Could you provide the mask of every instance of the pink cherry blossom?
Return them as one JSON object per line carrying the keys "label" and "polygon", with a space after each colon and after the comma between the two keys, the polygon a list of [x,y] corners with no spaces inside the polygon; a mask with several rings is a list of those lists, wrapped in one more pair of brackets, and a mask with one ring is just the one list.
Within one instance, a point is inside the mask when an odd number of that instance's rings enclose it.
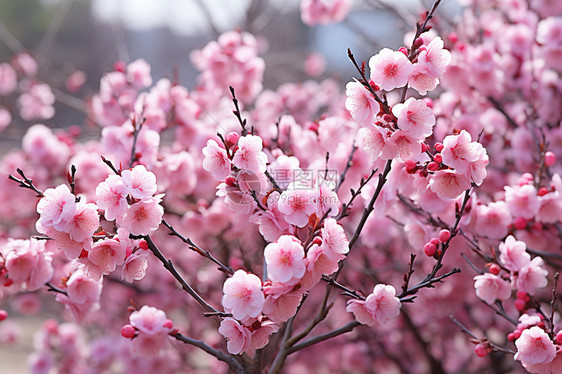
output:
{"label": "pink cherry blossom", "polygon": [[265,247],[264,255],[267,266],[268,278],[274,281],[290,284],[296,284],[304,274],[306,269],[304,258],[304,251],[301,243],[296,237],[289,235],[284,235],[279,238],[277,242],[269,244]]}
{"label": "pink cherry blossom", "polygon": [[398,87],[402,87],[407,84],[409,75],[413,70],[413,66],[409,59],[401,52],[395,51],[385,48],[369,60],[369,66],[371,70],[371,79],[382,89],[388,91]]}
{"label": "pink cherry blossom", "polygon": [[138,165],[131,169],[123,170],[121,174],[123,183],[127,188],[129,192],[134,198],[144,200],[148,199],[156,193],[157,188],[155,175],[151,172],[146,170],[145,165]]}
{"label": "pink cherry blossom", "polygon": [[280,195],[278,191],[273,191],[268,197],[267,202],[268,210],[265,211],[259,210],[250,218],[251,222],[258,223],[259,225],[259,232],[267,242],[276,242],[281,235],[289,233],[290,226],[284,218],[284,214],[279,211],[277,203],[279,199]]}
{"label": "pink cherry blossom", "polygon": [[508,186],[504,187],[505,191],[505,200],[511,213],[515,217],[522,217],[527,219],[531,219],[537,214],[540,207],[540,201],[538,197],[536,188],[530,184],[526,184],[522,186]]}
{"label": "pink cherry blossom", "polygon": [[203,168],[207,171],[211,173],[215,179],[219,180],[223,180],[230,174],[231,170],[231,161],[229,160],[225,149],[219,146],[216,141],[210,139],[207,142],[206,148],[205,146],[202,151],[204,156],[203,163]]}
{"label": "pink cherry blossom", "polygon": [[4,264],[9,273],[12,280],[16,281],[24,281],[29,278],[33,268],[34,260],[33,253],[29,249],[29,244],[27,241],[19,239],[18,240],[10,239],[3,249],[2,253],[5,260]]}
{"label": "pink cherry blossom", "polygon": [[371,156],[371,160],[374,160],[380,157],[382,151],[384,148],[387,141],[387,135],[386,137],[387,130],[381,128],[377,126],[372,125],[359,130],[357,138],[358,138],[358,146]]}
{"label": "pink cherry blossom", "polygon": [[127,257],[123,265],[121,273],[121,278],[126,281],[131,283],[135,280],[139,280],[145,277],[148,266],[148,262],[146,258],[148,257],[148,252],[144,250],[133,253]]}
{"label": "pink cherry blossom", "polygon": [[138,202],[130,206],[127,210],[123,218],[122,226],[128,230],[131,234],[136,236],[147,235],[158,228],[162,220],[164,210],[160,204],[160,199],[155,197],[153,198]]}
{"label": "pink cherry blossom", "polygon": [[374,289],[373,293],[368,296],[365,301],[353,299],[349,301],[346,310],[353,313],[357,321],[368,326],[373,326],[376,324],[382,324],[388,321],[396,318],[400,314],[401,302],[395,295],[396,292],[393,286],[381,284],[377,284]]}
{"label": "pink cherry blossom", "polygon": [[6,63],[2,63],[0,66],[0,95],[8,95],[12,93],[16,90],[17,86],[17,76],[15,71],[10,65]]}
{"label": "pink cherry blossom", "polygon": [[337,194],[334,190],[336,186],[335,181],[328,181],[324,180],[323,176],[319,176],[315,181],[316,197],[316,201],[317,203],[316,208],[316,213],[317,217],[322,217],[325,215],[332,217],[338,215],[340,206],[340,202]]}
{"label": "pink cherry blossom", "polygon": [[[338,270],[338,260],[334,260],[334,254],[325,248],[324,245],[320,246],[314,243],[308,250],[306,256],[307,268],[307,272],[300,283],[303,289],[310,289],[320,281],[323,274],[331,274]],[[327,257],[329,252],[332,257]]]}
{"label": "pink cherry blossom", "polygon": [[267,296],[263,308],[263,313],[269,317],[273,321],[279,323],[285,322],[295,314],[303,296],[303,292],[300,290],[291,290],[294,288],[278,282],[274,282],[269,286],[264,286],[264,291]]}
{"label": "pink cherry blossom", "polygon": [[517,348],[517,352],[513,358],[527,364],[547,363],[552,361],[556,356],[556,348],[546,332],[538,326],[534,326],[524,330],[519,338],[514,342]]}
{"label": "pink cherry blossom", "polygon": [[62,222],[58,227],[62,229],[66,223],[72,219],[76,212],[77,206],[75,202],[75,197],[67,186],[63,184],[58,186],[55,188],[49,188],[43,192],[43,196],[37,205],[37,211],[40,215],[40,219],[41,225],[46,226],[57,225]]}
{"label": "pink cherry blossom", "polygon": [[222,299],[222,303],[226,311],[232,313],[234,318],[240,320],[244,320],[248,318],[255,318],[261,313],[265,299],[262,290],[262,285],[261,281],[256,275],[247,273],[243,270],[237,270],[232,277],[225,281],[223,288],[224,295]]}
{"label": "pink cherry blossom", "polygon": [[55,102],[55,97],[51,89],[47,84],[41,83],[34,83],[18,98],[18,104],[20,108],[20,115],[24,120],[45,119],[49,119],[53,117],[55,113],[55,110],[53,106]]}
{"label": "pink cherry blossom", "polygon": [[302,21],[309,26],[312,26],[318,24],[324,24],[337,23],[343,21],[351,9],[352,1],[350,0],[302,0],[300,7]]}
{"label": "pink cherry blossom", "polygon": [[66,257],[71,260],[79,257],[80,253],[84,250],[89,251],[91,247],[92,243],[92,239],[87,237],[84,241],[80,242],[73,240],[68,233],[55,230],[56,229],[42,230],[37,230],[43,233],[52,239],[56,249],[64,251]]}
{"label": "pink cherry blossom", "polygon": [[414,68],[412,72],[409,76],[408,81],[409,86],[417,91],[421,95],[425,95],[429,92],[434,90],[439,84],[439,79],[436,78],[428,74],[426,69],[418,64],[414,64]]}
{"label": "pink cherry blossom", "polygon": [[319,53],[311,53],[306,56],[304,63],[304,70],[306,74],[312,77],[318,77],[322,75],[325,71],[327,62],[323,55]]}
{"label": "pink cherry blossom", "polygon": [[117,265],[122,265],[125,258],[125,250],[118,241],[111,239],[97,241],[92,247],[88,254],[89,260],[98,266],[104,269],[104,275],[114,271]]}
{"label": "pink cherry blossom", "polygon": [[511,271],[516,272],[520,271],[524,267],[528,266],[531,261],[530,255],[526,251],[526,243],[522,241],[518,241],[511,235],[506,238],[504,242],[499,244],[500,258],[502,265]]}
{"label": "pink cherry blossom", "polygon": [[555,191],[539,197],[539,201],[542,203],[537,214],[536,219],[541,222],[546,223],[553,223],[557,222],[562,221],[562,199],[559,191]]}
{"label": "pink cherry blossom", "polygon": [[480,205],[477,207],[476,224],[476,228],[479,234],[491,238],[499,239],[506,236],[508,232],[508,227],[512,222],[513,219],[505,202],[501,201],[493,202],[487,205]]}
{"label": "pink cherry blossom", "polygon": [[393,114],[398,118],[397,124],[400,129],[407,131],[414,137],[423,140],[432,133],[432,129],[435,123],[435,118],[432,109],[428,107],[425,101],[421,100],[417,100],[413,98],[410,98],[403,103],[396,104],[392,109]]}
{"label": "pink cherry blossom", "polygon": [[263,145],[262,139],[258,136],[252,135],[247,135],[240,138],[238,142],[238,149],[235,153],[232,162],[236,167],[243,169],[247,169],[256,173],[263,173],[266,171],[267,155],[262,151]]}
{"label": "pink cherry blossom", "polygon": [[130,324],[137,329],[142,332],[146,334],[154,335],[163,332],[169,332],[168,328],[164,326],[167,319],[165,312],[161,310],[151,306],[144,305],[140,310],[132,312],[129,318]]}
{"label": "pink cherry blossom", "polygon": [[10,112],[6,108],[0,107],[0,132],[7,128],[9,126],[12,121],[12,116]]}
{"label": "pink cherry blossom", "polygon": [[168,334],[164,331],[154,334],[139,333],[134,339],[131,344],[131,350],[133,354],[145,360],[152,357],[156,356],[160,351],[164,350],[169,343]]}
{"label": "pink cherry blossom", "polygon": [[469,189],[471,185],[470,180],[464,174],[460,174],[453,170],[438,170],[430,181],[429,187],[437,196],[441,198],[454,199],[460,196],[464,191]]}
{"label": "pink cherry blossom", "polygon": [[246,350],[250,346],[251,335],[250,331],[233,318],[227,317],[222,321],[218,330],[219,333],[224,336],[227,341],[227,349],[230,354],[240,354]]}
{"label": "pink cherry blossom", "polygon": [[127,80],[133,87],[138,88],[144,88],[152,86],[152,78],[150,74],[151,68],[149,64],[143,59],[137,59],[129,64],[127,67]]}
{"label": "pink cherry blossom", "polygon": [[338,224],[336,220],[332,218],[329,218],[324,221],[324,226],[321,230],[322,243],[321,246],[323,249],[326,256],[333,261],[338,261],[344,258],[349,251],[349,242],[342,226]]}
{"label": "pink cherry blossom", "polygon": [[418,57],[417,65],[423,66],[423,67],[427,74],[435,78],[441,77],[445,71],[452,58],[451,54],[448,50],[444,49],[444,45],[443,41],[440,37],[436,37],[425,47],[421,51]]}
{"label": "pink cherry blossom", "polygon": [[127,198],[129,191],[123,182],[123,180],[120,176],[114,175],[109,175],[104,181],[98,185],[95,192],[97,200],[96,203],[99,208],[104,209],[104,215],[107,220],[111,221],[116,220],[120,221],[123,217],[128,207]]}
{"label": "pink cherry blossom", "polygon": [[281,195],[278,202],[278,208],[281,213],[285,214],[285,219],[287,223],[302,227],[306,226],[309,220],[310,215],[316,212],[317,208],[316,199],[317,201],[317,191],[310,188],[297,188],[293,182]]}
{"label": "pink cherry blossom", "polygon": [[279,330],[279,325],[271,321],[262,320],[258,329],[251,332],[251,337],[249,347],[245,351],[252,357],[255,350],[263,348],[268,344],[270,340],[270,336]]}
{"label": "pink cherry blossom", "polygon": [[448,135],[443,141],[444,148],[442,152],[443,163],[454,168],[459,173],[465,173],[470,163],[478,160],[479,156],[479,149],[474,141],[473,143],[470,135],[467,131],[462,130],[459,135]]}
{"label": "pink cherry blossom", "polygon": [[507,281],[496,275],[490,273],[486,273],[482,275],[478,275],[474,277],[475,282],[474,286],[476,291],[476,295],[482,300],[489,304],[493,304],[496,299],[503,301],[508,299],[511,295],[511,286]]}
{"label": "pink cherry blossom", "polygon": [[21,52],[14,56],[13,63],[14,67],[25,75],[28,76],[34,76],[37,72],[38,67],[36,60],[32,57],[30,53],[26,52]]}
{"label": "pink cherry blossom", "polygon": [[355,81],[347,83],[346,88],[346,94],[347,98],[345,102],[345,106],[355,121],[356,121],[361,125],[367,126],[372,124],[376,115],[380,110],[379,105],[375,100],[372,95],[361,83]]}
{"label": "pink cherry blossom", "polygon": [[97,208],[96,204],[79,202],[76,205],[76,210],[73,217],[68,221],[64,227],[64,231],[70,234],[70,237],[77,242],[81,242],[91,237],[98,228],[99,224],[99,217],[97,212]]}
{"label": "pink cherry blossom", "polygon": [[535,294],[537,289],[540,288],[546,287],[548,283],[547,277],[549,272],[544,268],[544,263],[541,257],[535,257],[532,261],[525,266],[520,269],[517,276],[516,281],[517,290],[526,292],[531,295]]}
{"label": "pink cherry blossom", "polygon": [[421,153],[421,142],[408,131],[399,130],[391,133],[391,136],[387,139],[381,152],[380,158],[387,160],[397,157],[403,160],[411,159]]}
{"label": "pink cherry blossom", "polygon": [[80,304],[91,303],[99,300],[102,289],[102,280],[96,280],[86,275],[80,271],[75,271],[66,282],[68,297],[76,304]]}
{"label": "pink cherry blossom", "polygon": [[478,186],[480,186],[487,175],[486,167],[489,162],[489,158],[486,149],[479,143],[473,141],[474,148],[474,152],[479,156],[475,161],[468,164],[466,172],[467,176]]}
{"label": "pink cherry blossom", "polygon": [[45,242],[36,240],[14,240],[10,239],[1,252],[5,262],[5,266],[9,278],[15,282],[20,283],[25,283],[24,289],[30,291],[34,291],[40,288],[52,278],[54,271],[51,254],[45,250]]}

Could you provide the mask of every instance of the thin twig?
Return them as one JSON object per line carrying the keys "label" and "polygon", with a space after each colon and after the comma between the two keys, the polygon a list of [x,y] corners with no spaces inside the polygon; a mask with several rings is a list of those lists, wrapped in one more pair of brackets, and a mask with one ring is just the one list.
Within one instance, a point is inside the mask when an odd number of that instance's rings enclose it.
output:
{"label": "thin twig", "polygon": [[204,250],[194,243],[191,239],[186,237],[181,234],[171,225],[165,220],[162,220],[162,224],[169,229],[170,235],[178,237],[181,240],[188,245],[188,248],[200,255],[210,260],[214,263],[219,266],[219,270],[231,275],[235,273],[232,268],[224,264],[216,258],[208,251]]}
{"label": "thin twig", "polygon": [[241,116],[241,112],[238,99],[236,98],[235,91],[234,87],[230,86],[229,85],[229,89],[230,91],[232,96],[232,100],[235,107],[235,109],[233,112],[238,120],[242,128],[241,136],[246,136],[248,132],[248,130],[246,126],[247,122],[247,120],[242,118]]}
{"label": "thin twig", "polygon": [[23,171],[22,169],[18,168],[16,169],[17,173],[24,179],[21,179],[17,178],[10,174],[8,177],[9,179],[14,181],[18,183],[20,187],[30,189],[37,193],[36,197],[43,197],[43,192],[36,187],[33,183],[33,180],[27,177]]}
{"label": "thin twig", "polygon": [[352,149],[350,153],[345,167],[343,171],[340,175],[339,183],[333,191],[337,193],[339,189],[345,180],[346,174],[353,164],[353,157],[357,149],[357,146],[353,145]]}
{"label": "thin twig", "polygon": [[161,261],[163,265],[181,285],[183,289],[195,299],[207,312],[220,313],[220,312],[205,301],[187,282],[179,273],[176,269],[171,260],[165,258],[160,250],[152,240],[150,236],[147,235],[142,237],[147,243],[149,248],[154,255]]}
{"label": "thin twig", "polygon": [[47,290],[50,291],[62,294],[68,296],[67,292],[66,291],[59,288],[53,285],[49,282],[48,281],[45,285],[48,287]]}
{"label": "thin twig", "polygon": [[549,334],[551,338],[554,338],[554,312],[556,307],[557,291],[557,286],[559,278],[559,272],[556,272],[554,278],[554,283],[552,293],[551,305],[550,322],[550,329]]}
{"label": "thin twig", "polygon": [[237,373],[244,374],[244,369],[240,363],[232,356],[213,348],[202,341],[191,338],[184,335],[176,331],[169,334],[177,340],[182,342],[199,348],[213,356],[219,360],[224,362],[228,364],[231,369]]}
{"label": "thin twig", "polygon": [[358,321],[353,321],[340,328],[332,331],[328,333],[317,336],[295,346],[290,349],[290,353],[293,353],[297,351],[301,350],[310,346],[332,338],[351,331],[355,328],[361,325]]}

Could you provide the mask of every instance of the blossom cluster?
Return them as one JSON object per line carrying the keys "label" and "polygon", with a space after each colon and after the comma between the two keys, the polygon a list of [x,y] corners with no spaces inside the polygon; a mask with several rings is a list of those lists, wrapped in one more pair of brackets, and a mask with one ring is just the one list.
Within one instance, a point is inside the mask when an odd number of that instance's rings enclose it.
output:
{"label": "blossom cluster", "polygon": [[[266,44],[260,35],[229,30],[190,55],[199,74],[196,86],[189,90],[176,79],[153,80],[150,64],[140,58],[129,63],[119,61],[100,79],[99,90],[86,100],[88,120],[100,128],[100,137],[82,141],[76,128],[53,130],[42,124],[31,125],[22,140],[22,148],[9,153],[0,160],[0,172],[12,177],[0,179],[0,303],[0,344],[14,344],[18,335],[11,315],[38,313],[46,299],[40,292],[56,294],[57,306],[45,305],[45,312],[63,305],[70,324],[49,320],[38,330],[30,363],[33,372],[102,372],[124,367],[126,372],[281,372],[367,372],[375,366],[386,372],[438,372],[483,371],[496,359],[507,371],[520,366],[533,373],[560,372],[562,339],[557,313],[555,271],[559,269],[562,214],[560,105],[553,105],[561,96],[559,56],[562,52],[560,7],[541,0],[484,2],[474,0],[462,13],[458,27],[447,34],[435,7],[422,15],[412,33],[405,36],[402,48],[384,48],[362,63],[348,52],[358,76],[343,86],[334,79],[285,82],[275,89],[264,84]],[[53,114],[50,90],[41,84],[31,55],[19,54],[9,63],[0,64],[0,94],[3,98],[18,92],[21,118],[45,120]],[[301,19],[307,25],[341,22],[353,10],[348,0],[302,0]],[[85,77],[75,73],[67,82],[69,92],[76,92]],[[0,130],[7,114],[0,109]]]}

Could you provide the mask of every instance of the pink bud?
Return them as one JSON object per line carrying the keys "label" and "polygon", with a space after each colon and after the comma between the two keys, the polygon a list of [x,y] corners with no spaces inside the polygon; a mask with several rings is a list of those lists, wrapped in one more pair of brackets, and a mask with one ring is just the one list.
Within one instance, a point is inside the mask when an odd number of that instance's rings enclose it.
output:
{"label": "pink bud", "polygon": [[166,320],[163,325],[164,327],[168,329],[172,329],[174,324],[172,323],[174,322],[169,319],[166,319]]}
{"label": "pink bud", "polygon": [[377,85],[375,83],[373,80],[369,80],[369,84],[374,91],[379,91],[380,89],[381,88]]}
{"label": "pink bud", "polygon": [[126,70],[126,66],[125,62],[119,60],[114,63],[114,71],[123,72],[127,71]]}
{"label": "pink bud", "polygon": [[232,176],[228,176],[225,180],[225,183],[229,186],[234,187],[236,183],[236,179]]}
{"label": "pink bud", "polygon": [[534,179],[534,177],[532,174],[528,173],[524,173],[519,179],[518,181],[518,185],[521,186],[533,183]]}
{"label": "pink bud", "polygon": [[238,140],[239,140],[240,136],[238,133],[234,132],[231,132],[226,135],[226,141],[231,144],[233,145],[237,144]]}
{"label": "pink bud", "polygon": [[527,293],[524,291],[517,291],[516,296],[517,299],[525,299],[526,296],[527,298]]}
{"label": "pink bud", "polygon": [[439,143],[436,143],[434,147],[437,152],[441,152],[444,148],[443,144],[438,142]]}
{"label": "pink bud", "polygon": [[495,275],[498,275],[501,269],[499,265],[495,264],[491,264],[489,268],[489,272]]}
{"label": "pink bud", "polygon": [[514,337],[514,340],[516,340],[521,336],[522,332],[522,330],[515,330],[513,333]]}
{"label": "pink bud", "polygon": [[136,335],[136,331],[134,327],[128,323],[121,328],[121,335],[126,338],[131,339]]}
{"label": "pink bud", "polygon": [[562,331],[559,331],[556,336],[555,340],[557,344],[562,344]]}
{"label": "pink bud", "polygon": [[438,246],[440,243],[439,239],[436,238],[432,238],[430,241],[430,243],[434,244],[434,245]]}
{"label": "pink bud", "polygon": [[488,354],[488,350],[484,343],[480,343],[476,345],[474,350],[475,354],[479,357],[484,357]]}
{"label": "pink bud", "polygon": [[409,172],[415,171],[417,168],[416,162],[412,160],[406,160],[405,163],[406,170]]}
{"label": "pink bud", "polygon": [[451,233],[449,230],[445,229],[444,229],[440,231],[438,237],[440,242],[443,243],[447,242],[451,237]]}
{"label": "pink bud", "polygon": [[515,334],[513,333],[509,333],[507,336],[508,341],[512,341],[512,342],[517,339],[515,339]]}
{"label": "pink bud", "polygon": [[423,44],[424,43],[422,38],[419,38],[415,40],[414,45],[414,49],[416,49],[422,46]]}
{"label": "pink bud", "polygon": [[524,230],[527,226],[527,222],[524,217],[519,217],[514,220],[514,227],[518,230]]}
{"label": "pink bud", "polygon": [[56,320],[52,319],[47,319],[43,324],[43,328],[50,334],[56,334],[58,330],[58,323]]}
{"label": "pink bud", "polygon": [[429,146],[427,144],[423,143],[421,145],[422,149],[422,153],[424,153],[428,151],[429,150]]}
{"label": "pink bud", "polygon": [[556,161],[556,156],[553,152],[549,151],[547,151],[544,156],[544,161],[546,166],[549,167],[554,165]]}
{"label": "pink bud", "polygon": [[439,167],[439,164],[435,162],[430,162],[427,167],[429,169],[427,170],[433,171],[437,171]]}
{"label": "pink bud", "polygon": [[406,56],[408,56],[408,52],[406,48],[404,47],[400,47],[398,51],[403,53]]}
{"label": "pink bud", "polygon": [[549,193],[550,192],[549,189],[543,186],[539,188],[537,193],[539,197],[540,196],[543,196]]}
{"label": "pink bud", "polygon": [[425,254],[430,257],[431,257],[435,254],[437,249],[436,245],[430,242],[429,242],[425,244],[423,249]]}
{"label": "pink bud", "polygon": [[395,119],[394,116],[393,116],[389,114],[384,114],[383,119],[386,122],[391,122]]}
{"label": "pink bud", "polygon": [[429,108],[433,108],[433,100],[430,98],[424,98],[423,100]]}
{"label": "pink bud", "polygon": [[525,310],[526,303],[525,300],[520,299],[516,299],[514,303],[515,306],[517,310],[521,312]]}
{"label": "pink bud", "polygon": [[8,314],[7,311],[3,310],[0,310],[0,321],[2,321],[8,318]]}
{"label": "pink bud", "polygon": [[440,154],[436,154],[434,157],[434,161],[438,163],[442,163],[442,155]]}
{"label": "pink bud", "polygon": [[456,43],[458,41],[458,37],[456,33],[452,32],[451,32],[448,34],[448,38],[451,43]]}

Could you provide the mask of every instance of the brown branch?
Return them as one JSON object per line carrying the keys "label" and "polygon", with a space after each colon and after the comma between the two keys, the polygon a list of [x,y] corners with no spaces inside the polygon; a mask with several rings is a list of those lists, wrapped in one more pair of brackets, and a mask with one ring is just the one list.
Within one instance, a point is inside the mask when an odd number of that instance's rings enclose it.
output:
{"label": "brown branch", "polygon": [[202,341],[191,338],[184,335],[176,331],[170,333],[170,336],[174,337],[177,340],[182,342],[199,348],[221,361],[227,363],[232,370],[237,373],[241,374],[245,373],[243,366],[232,356],[213,348]]}
{"label": "brown branch", "polygon": [[44,196],[42,191],[37,188],[33,183],[33,180],[27,177],[23,171],[23,170],[19,168],[15,169],[22,178],[22,179],[17,178],[10,174],[8,177],[9,179],[18,183],[20,187],[30,189],[37,193],[36,197],[42,197]]}
{"label": "brown branch", "polygon": [[188,245],[188,248],[200,255],[210,260],[214,263],[219,266],[219,270],[231,275],[235,273],[232,268],[224,264],[212,255],[209,251],[201,249],[199,246],[194,243],[191,239],[186,237],[181,234],[171,225],[165,220],[162,220],[162,224],[170,230],[170,235],[178,237],[181,240]]}
{"label": "brown branch", "polygon": [[176,269],[171,260],[165,258],[160,250],[152,240],[150,236],[148,235],[142,237],[147,243],[149,248],[154,255],[161,261],[163,265],[181,285],[183,290],[184,290],[194,298],[207,312],[220,313],[220,312],[205,301],[187,282],[179,273]]}

